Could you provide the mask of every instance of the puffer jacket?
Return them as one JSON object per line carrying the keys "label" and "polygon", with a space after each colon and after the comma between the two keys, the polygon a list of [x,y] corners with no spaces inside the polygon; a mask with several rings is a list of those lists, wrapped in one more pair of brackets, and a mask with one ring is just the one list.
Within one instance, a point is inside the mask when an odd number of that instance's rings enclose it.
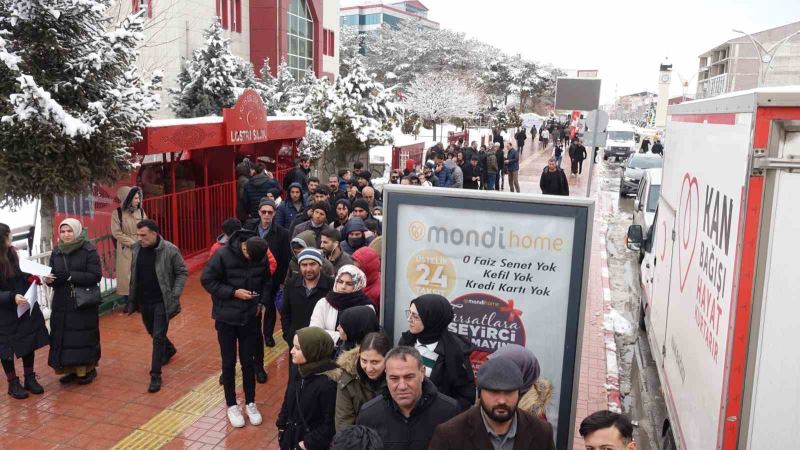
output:
{"label": "puffer jacket", "polygon": [[365,273],[367,284],[363,292],[370,298],[378,315],[380,314],[381,294],[381,264],[380,255],[372,248],[365,246],[355,251],[352,255],[353,260],[361,269]]}
{"label": "puffer jacket", "polygon": [[298,183],[292,183],[287,190],[286,198],[278,207],[273,222],[290,231],[290,227],[296,215],[305,211],[306,205],[302,195],[300,200],[301,204],[299,209],[295,208],[288,193],[291,188],[296,187],[302,190],[302,186]]}
{"label": "puffer jacket", "polygon": [[[161,238],[155,249],[156,253],[156,259],[155,264],[158,281],[168,318],[171,319],[181,312],[180,300],[188,275],[188,271],[179,249],[173,244]],[[132,269],[130,287],[131,299],[125,311],[132,312],[138,310],[139,306],[136,298],[136,264],[138,253],[141,247],[138,242],[133,248]]]}
{"label": "puffer jacket", "polygon": [[259,218],[258,206],[262,198],[264,198],[270,190],[281,188],[277,181],[273,178],[264,173],[252,176],[244,187],[241,199],[250,218]]}
{"label": "puffer jacket", "polygon": [[33,309],[25,313],[21,317],[17,317],[17,306],[15,300],[16,295],[24,295],[29,287],[27,280],[28,275],[21,272],[18,263],[14,269],[15,276],[8,278],[0,274],[0,359],[12,359],[14,355],[21,357],[25,356],[38,349],[47,345],[49,341],[44,319],[38,303],[34,304]]}
{"label": "puffer jacket", "polygon": [[[267,305],[272,300],[271,277],[268,261],[265,255],[261,255],[257,261],[249,261],[241,251],[241,243],[251,237],[258,236],[255,232],[248,230],[240,230],[233,233],[227,245],[215,253],[204,269],[201,276],[201,284],[212,297],[212,318],[216,321],[235,326],[244,326],[256,313],[258,304]],[[234,292],[238,289],[243,289],[261,294],[257,299],[249,300],[241,300],[234,297]]]}
{"label": "puffer jacket", "polygon": [[[138,242],[137,233],[137,222],[148,218],[141,205],[143,198],[143,191],[138,187],[122,186],[117,191],[117,196],[121,205],[118,210],[114,210],[111,214],[111,232],[116,242],[116,252],[117,294],[124,296],[129,295],[129,288],[131,271],[132,247]],[[131,208],[130,203],[137,192],[140,197],[140,206],[135,209]]]}
{"label": "puffer jacket", "polygon": [[355,424],[359,411],[364,404],[379,395],[386,385],[385,380],[380,388],[376,390],[362,380],[365,375],[363,371],[359,370],[359,359],[360,347],[356,347],[341,354],[337,359],[337,364],[340,368],[336,375],[337,387],[335,418],[335,426],[336,432]]}

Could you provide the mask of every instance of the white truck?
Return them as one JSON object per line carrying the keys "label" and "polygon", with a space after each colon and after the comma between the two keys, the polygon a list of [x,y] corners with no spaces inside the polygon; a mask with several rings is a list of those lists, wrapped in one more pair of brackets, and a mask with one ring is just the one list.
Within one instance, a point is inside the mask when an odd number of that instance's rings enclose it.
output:
{"label": "white truck", "polygon": [[607,139],[603,154],[603,159],[615,158],[616,161],[624,160],[636,152],[637,145],[635,139],[635,128],[631,125],[618,121],[610,121],[607,127]]}
{"label": "white truck", "polygon": [[627,232],[628,248],[646,250],[641,269],[644,323],[667,409],[667,417],[661,425],[663,445],[683,449],[798,449],[796,434],[800,419],[800,280],[796,267],[800,250],[800,94],[799,86],[744,91],[672,106],[667,119],[668,148],[665,154],[661,194],[652,229],[644,237],[640,226],[632,225]]}

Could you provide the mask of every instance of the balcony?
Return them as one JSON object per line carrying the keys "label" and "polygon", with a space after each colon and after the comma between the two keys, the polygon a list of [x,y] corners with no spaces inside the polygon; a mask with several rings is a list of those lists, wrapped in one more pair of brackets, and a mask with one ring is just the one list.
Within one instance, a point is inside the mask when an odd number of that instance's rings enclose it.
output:
{"label": "balcony", "polygon": [[727,73],[715,76],[700,82],[698,87],[697,98],[710,98],[721,94],[727,92],[728,74]]}

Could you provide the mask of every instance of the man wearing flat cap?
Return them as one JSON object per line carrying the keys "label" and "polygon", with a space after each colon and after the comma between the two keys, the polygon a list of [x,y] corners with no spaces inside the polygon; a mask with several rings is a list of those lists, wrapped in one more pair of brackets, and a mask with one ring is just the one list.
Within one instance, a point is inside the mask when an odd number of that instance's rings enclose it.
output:
{"label": "man wearing flat cap", "polygon": [[516,408],[524,382],[519,367],[509,359],[495,358],[486,361],[480,368],[477,377],[479,404],[437,427],[429,446],[429,450],[555,450],[552,425]]}

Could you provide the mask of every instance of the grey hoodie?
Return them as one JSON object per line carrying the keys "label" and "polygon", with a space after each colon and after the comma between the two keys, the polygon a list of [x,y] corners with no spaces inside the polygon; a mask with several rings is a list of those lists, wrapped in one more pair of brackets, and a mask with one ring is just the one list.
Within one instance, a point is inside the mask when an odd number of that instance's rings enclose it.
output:
{"label": "grey hoodie", "polygon": [[448,187],[459,188],[463,188],[463,171],[453,160],[449,159],[444,162],[445,167],[451,171],[452,179],[452,184]]}

